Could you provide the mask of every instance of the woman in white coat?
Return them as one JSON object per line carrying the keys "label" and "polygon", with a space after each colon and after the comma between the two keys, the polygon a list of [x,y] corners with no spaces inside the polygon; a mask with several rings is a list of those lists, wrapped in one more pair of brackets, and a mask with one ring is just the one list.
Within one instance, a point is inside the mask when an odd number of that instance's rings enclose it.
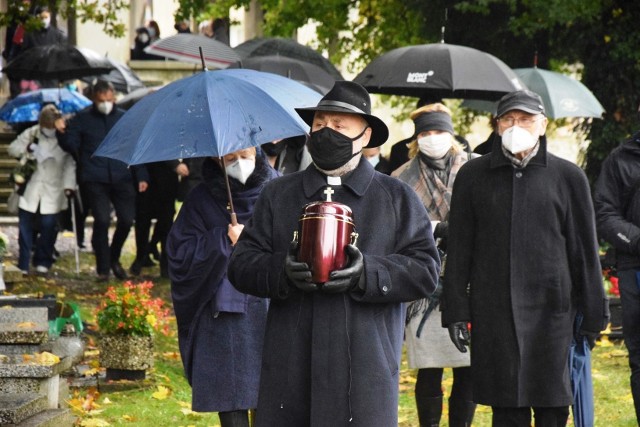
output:
{"label": "woman in white coat", "polygon": [[[58,143],[56,132],[64,132],[66,124],[61,114],[54,105],[46,105],[41,111],[38,124],[22,132],[10,145],[8,149],[9,155],[21,159],[25,157],[35,162],[35,170],[28,181],[23,186],[19,204],[19,256],[18,267],[26,275],[29,271],[30,259],[33,248],[33,264],[37,273],[46,274],[52,265],[54,246],[58,231],[57,220],[58,213],[67,208],[67,195],[71,195],[76,187],[75,162],[70,154],[62,150]],[[34,230],[33,223],[37,214],[39,221],[39,234],[34,245]]]}
{"label": "woman in white coat", "polygon": [[[415,394],[420,425],[426,427],[437,427],[440,422],[443,404],[442,377],[444,368],[453,368],[453,384],[449,400],[449,427],[470,427],[475,411],[475,405],[472,401],[472,390],[469,353],[461,353],[452,344],[447,329],[442,327],[439,306],[439,295],[442,288],[439,282],[438,289],[431,297],[408,304],[407,323],[405,333],[408,363],[410,367],[418,369]],[[448,229],[448,215],[453,185],[457,172],[470,157],[456,141],[450,110],[440,102],[421,107],[410,114],[415,126],[414,140],[409,144],[409,156],[411,160],[393,172],[392,175],[409,184],[417,193],[424,205],[434,226],[434,237],[441,253],[445,254]]]}

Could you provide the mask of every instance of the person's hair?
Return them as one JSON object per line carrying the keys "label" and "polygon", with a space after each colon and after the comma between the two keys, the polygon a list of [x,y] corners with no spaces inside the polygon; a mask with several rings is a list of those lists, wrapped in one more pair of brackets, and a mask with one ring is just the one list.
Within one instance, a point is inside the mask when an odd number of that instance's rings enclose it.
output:
{"label": "person's hair", "polygon": [[[452,116],[452,112],[448,107],[441,103],[434,103],[432,104],[425,105],[411,112],[409,116],[411,120],[414,120],[421,115],[433,112],[441,112]],[[411,142],[407,144],[409,149],[409,158],[412,159],[419,153],[419,146],[417,140],[417,135],[415,135]],[[451,135],[452,141],[452,153],[457,154],[463,152],[464,148],[460,144],[455,138],[454,135]]]}
{"label": "person's hair", "polygon": [[62,117],[62,115],[55,105],[51,104],[46,104],[42,109],[39,116],[38,123],[41,127],[53,128],[56,120]]}
{"label": "person's hair", "polygon": [[160,29],[158,23],[154,20],[150,20],[147,26],[152,28],[154,29],[156,34],[155,35],[156,38],[160,38]]}
{"label": "person's hair", "polygon": [[115,91],[114,85],[110,82],[105,80],[99,80],[92,86],[91,91],[91,96],[94,96],[99,93],[102,93],[110,91]]}

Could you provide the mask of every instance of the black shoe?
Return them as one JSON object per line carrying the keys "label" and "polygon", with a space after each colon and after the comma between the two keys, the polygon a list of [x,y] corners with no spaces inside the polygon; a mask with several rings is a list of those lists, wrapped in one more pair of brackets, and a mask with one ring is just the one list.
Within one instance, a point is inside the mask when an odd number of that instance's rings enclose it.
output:
{"label": "black shoe", "polygon": [[134,261],[130,267],[129,271],[131,275],[135,276],[139,276],[141,274],[142,266],[136,261]]}
{"label": "black shoe", "polygon": [[122,266],[119,262],[118,262],[111,264],[111,269],[115,277],[120,280],[126,280],[128,277],[126,272]]}

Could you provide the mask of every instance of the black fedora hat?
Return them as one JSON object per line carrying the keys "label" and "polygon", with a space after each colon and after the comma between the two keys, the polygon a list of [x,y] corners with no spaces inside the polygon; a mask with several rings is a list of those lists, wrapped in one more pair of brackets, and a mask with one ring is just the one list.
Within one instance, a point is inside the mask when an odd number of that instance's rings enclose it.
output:
{"label": "black fedora hat", "polygon": [[337,80],[333,87],[320,101],[316,107],[296,108],[296,111],[307,124],[311,126],[316,111],[325,111],[360,115],[365,119],[372,130],[372,134],[367,148],[373,148],[381,145],[388,139],[389,133],[387,126],[382,120],[375,116],[371,115],[371,103],[369,94],[365,88],[359,84],[351,81]]}

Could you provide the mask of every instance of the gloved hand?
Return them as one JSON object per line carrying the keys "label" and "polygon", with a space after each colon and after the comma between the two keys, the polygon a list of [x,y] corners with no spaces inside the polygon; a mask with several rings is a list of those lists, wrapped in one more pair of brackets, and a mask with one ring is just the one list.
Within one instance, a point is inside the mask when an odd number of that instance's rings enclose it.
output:
{"label": "gloved hand", "polygon": [[467,322],[456,322],[446,326],[448,327],[449,335],[451,340],[459,351],[463,353],[468,352],[466,347],[470,345],[470,336],[467,325]]}
{"label": "gloved hand", "polygon": [[73,197],[75,195],[75,191],[72,189],[65,189],[64,192],[66,197],[69,198]]}
{"label": "gloved hand", "polygon": [[585,331],[581,329],[579,333],[587,342],[591,350],[595,347],[596,343],[596,340],[599,334],[587,331]]}
{"label": "gloved hand", "polygon": [[312,292],[318,290],[318,285],[312,282],[312,274],[307,264],[296,260],[296,256],[297,242],[292,242],[285,260],[285,273],[292,284],[296,287],[304,292]]}
{"label": "gloved hand", "polygon": [[357,289],[360,280],[363,273],[364,267],[363,255],[356,246],[350,244],[345,247],[345,251],[349,258],[349,263],[345,268],[331,272],[330,276],[330,280],[326,282],[321,286],[321,290],[327,293],[338,293],[345,292]]}

